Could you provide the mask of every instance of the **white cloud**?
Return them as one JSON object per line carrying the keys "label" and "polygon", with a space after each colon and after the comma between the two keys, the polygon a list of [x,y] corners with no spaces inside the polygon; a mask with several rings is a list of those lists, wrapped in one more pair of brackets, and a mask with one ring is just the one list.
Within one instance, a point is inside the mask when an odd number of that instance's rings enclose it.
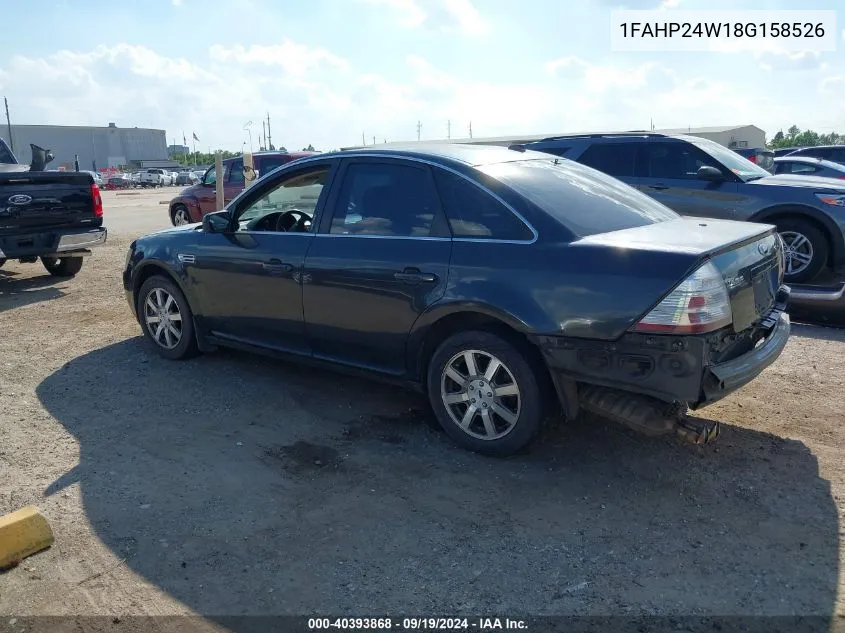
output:
{"label": "white cloud", "polygon": [[452,31],[467,35],[478,35],[488,31],[488,24],[471,0],[362,0],[368,4],[384,7],[397,15],[397,19],[401,25],[410,28],[426,27],[447,32]]}
{"label": "white cloud", "polygon": [[[840,102],[845,84],[845,76],[816,77],[796,101],[793,82],[771,82],[766,91],[716,78],[703,79],[690,70],[676,71],[664,63],[589,62],[573,55],[548,62],[546,79],[524,79],[536,73],[528,67],[526,73],[483,81],[470,71],[460,75],[417,54],[404,57],[405,68],[392,79],[357,67],[331,50],[286,40],[276,45],[215,44],[192,59],[165,56],[147,47],[125,44],[80,51],[61,51],[42,58],[18,56],[0,62],[0,92],[9,94],[16,122],[33,124],[102,125],[114,120],[118,125],[165,128],[169,140],[196,131],[203,145],[238,150],[245,139],[244,121],[258,122],[270,111],[275,143],[298,149],[311,143],[323,150],[360,142],[362,130],[368,139],[409,140],[415,138],[417,120],[423,123],[422,138],[445,138],[448,120],[452,122],[452,137],[463,136],[471,120],[475,137],[522,133],[575,132],[602,129],[645,129],[652,118],[657,127],[679,127],[748,121],[770,131],[794,123],[811,128],[816,125],[845,128]],[[795,107],[806,99],[813,103],[812,120],[799,120]],[[254,142],[261,124],[251,130]]]}
{"label": "white cloud", "polygon": [[782,52],[768,51],[755,53],[754,56],[762,68],[767,71],[800,70],[804,71],[811,70],[816,70],[823,67],[823,59],[821,53],[809,51],[794,52],[786,51]]}

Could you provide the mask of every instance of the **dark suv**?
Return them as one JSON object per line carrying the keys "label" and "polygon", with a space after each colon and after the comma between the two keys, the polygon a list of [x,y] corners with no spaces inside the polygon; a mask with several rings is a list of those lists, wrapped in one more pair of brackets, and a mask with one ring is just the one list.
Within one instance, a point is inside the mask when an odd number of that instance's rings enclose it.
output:
{"label": "dark suv", "polygon": [[[217,211],[216,190],[217,186],[215,168],[213,164],[205,173],[199,183],[194,184],[185,189],[172,199],[169,206],[169,216],[173,225],[184,225],[201,221],[205,214]],[[313,155],[317,152],[293,152],[265,151],[253,153],[253,165],[259,177],[299,158]],[[223,160],[224,203],[226,204],[244,189],[245,183],[243,156]]]}
{"label": "dark suv", "polygon": [[573,160],[613,176],[649,195],[682,215],[758,222],[776,225],[785,245],[786,257],[786,281],[794,283],[810,282],[828,267],[837,270],[845,265],[845,184],[836,180],[816,177],[775,176],[728,148],[707,139],[683,135],[670,136],[653,133],[599,134],[554,137],[517,147],[541,151]]}
{"label": "dark suv", "polygon": [[793,151],[783,154],[792,157],[808,157],[817,158],[834,162],[845,164],[845,145],[828,145],[826,146],[818,146],[798,148]]}

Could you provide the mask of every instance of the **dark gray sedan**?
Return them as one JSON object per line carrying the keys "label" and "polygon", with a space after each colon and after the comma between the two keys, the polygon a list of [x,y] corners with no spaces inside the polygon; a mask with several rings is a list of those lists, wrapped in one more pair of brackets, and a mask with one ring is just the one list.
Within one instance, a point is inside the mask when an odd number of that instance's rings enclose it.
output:
{"label": "dark gray sedan", "polygon": [[787,156],[774,159],[774,173],[780,175],[821,176],[819,177],[845,179],[845,164],[835,162],[818,158],[797,156]]}

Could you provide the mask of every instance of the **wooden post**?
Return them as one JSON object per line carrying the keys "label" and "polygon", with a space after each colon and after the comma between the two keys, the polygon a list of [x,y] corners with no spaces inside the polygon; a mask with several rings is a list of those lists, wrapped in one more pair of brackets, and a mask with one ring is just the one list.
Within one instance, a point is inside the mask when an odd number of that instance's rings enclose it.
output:
{"label": "wooden post", "polygon": [[224,191],[222,154],[219,150],[215,155],[215,170],[216,178],[215,182],[216,202],[216,210],[219,211],[224,209],[225,205]]}
{"label": "wooden post", "polygon": [[255,183],[257,174],[256,176],[254,169],[253,152],[244,153],[243,157],[245,188],[249,188]]}

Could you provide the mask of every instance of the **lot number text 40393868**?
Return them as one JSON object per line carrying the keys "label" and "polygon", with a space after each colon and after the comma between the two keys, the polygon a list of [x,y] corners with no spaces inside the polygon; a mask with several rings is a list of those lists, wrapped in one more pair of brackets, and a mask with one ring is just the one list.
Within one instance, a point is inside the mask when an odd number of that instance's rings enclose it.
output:
{"label": "lot number text 40393868", "polygon": [[529,627],[524,620],[507,618],[489,617],[468,618],[464,617],[415,617],[393,618],[389,617],[379,618],[308,618],[308,629],[313,631],[320,630],[345,629],[352,630],[395,630],[411,631],[442,630],[476,630],[480,631],[495,630],[525,630]]}

